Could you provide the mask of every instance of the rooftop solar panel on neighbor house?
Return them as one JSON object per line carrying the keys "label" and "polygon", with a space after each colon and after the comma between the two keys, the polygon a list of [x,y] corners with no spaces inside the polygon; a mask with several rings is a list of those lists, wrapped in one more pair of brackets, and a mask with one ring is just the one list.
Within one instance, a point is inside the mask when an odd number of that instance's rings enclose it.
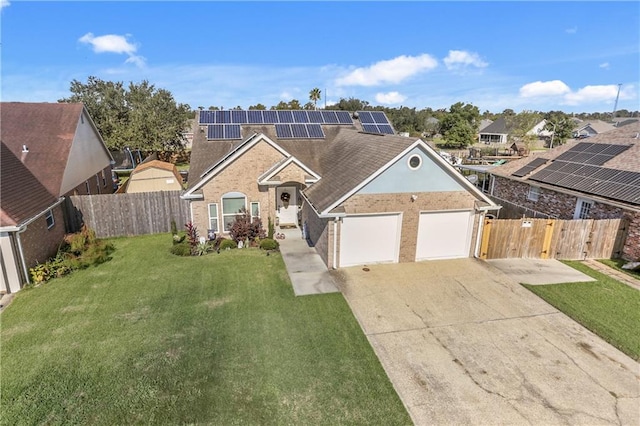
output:
{"label": "rooftop solar panel on neighbor house", "polygon": [[231,123],[231,111],[225,110],[218,110],[220,111],[215,111],[215,123],[218,124],[224,124]]}
{"label": "rooftop solar panel on neighbor house", "polygon": [[310,123],[316,123],[320,124],[324,123],[322,111],[308,111],[308,118]]}
{"label": "rooftop solar panel on neighbor house", "polygon": [[337,118],[339,123],[342,124],[353,124],[353,120],[350,113],[346,111],[336,111]]}
{"label": "rooftop solar panel on neighbor house", "polygon": [[263,111],[261,110],[250,110],[248,111],[247,112],[247,123],[252,124],[261,124],[264,122],[263,119]]}
{"label": "rooftop solar panel on neighbor house", "polygon": [[322,111],[322,114],[324,121],[325,124],[339,124],[339,120],[338,119],[335,111]]}
{"label": "rooftop solar panel on neighbor house", "polygon": [[204,110],[199,112],[199,123],[202,124],[211,124],[215,123],[215,116],[214,111],[204,111]]}
{"label": "rooftop solar panel on neighbor house", "polygon": [[247,111],[241,110],[232,110],[231,113],[231,122],[233,123],[240,124],[244,124],[248,122],[247,117]]}
{"label": "rooftop solar panel on neighbor house", "polygon": [[320,124],[307,124],[306,126],[308,130],[309,134],[309,138],[325,138],[325,137],[324,133]]}
{"label": "rooftop solar panel on neighbor house", "polygon": [[241,139],[240,125],[236,124],[209,124],[207,132],[207,139],[210,140],[238,139]]}
{"label": "rooftop solar panel on neighbor house", "polygon": [[266,124],[272,124],[279,123],[277,111],[273,110],[264,110],[263,113],[263,123]]}
{"label": "rooftop solar panel on neighbor house", "polygon": [[320,124],[306,123],[280,123],[275,125],[277,137],[283,139],[323,139],[325,136]]}
{"label": "rooftop solar panel on neighbor house", "polygon": [[309,134],[307,129],[306,124],[291,124],[291,128],[292,132],[294,138],[308,138]]}
{"label": "rooftop solar panel on neighbor house", "polygon": [[359,111],[358,114],[359,119],[362,124],[375,124],[375,120],[374,120],[372,115],[371,112],[367,111]]}
{"label": "rooftop solar panel on neighbor house", "polygon": [[530,173],[541,166],[541,165],[545,164],[548,160],[543,158],[534,159],[524,166],[512,173],[513,176],[519,177],[523,177]]}
{"label": "rooftop solar panel on neighbor house", "polygon": [[278,115],[279,123],[294,123],[293,115],[292,111],[288,110],[279,110],[277,111]]}
{"label": "rooftop solar panel on neighbor house", "polygon": [[306,111],[301,110],[293,111],[292,110],[294,122],[297,123],[308,123],[309,121],[308,112]]}
{"label": "rooftop solar panel on neighbor house", "polygon": [[293,135],[290,124],[276,124],[275,126],[276,132],[276,136],[279,138],[293,138]]}
{"label": "rooftop solar panel on neighbor house", "polygon": [[389,124],[389,122],[386,116],[383,112],[378,111],[377,111],[370,112],[375,124]]}

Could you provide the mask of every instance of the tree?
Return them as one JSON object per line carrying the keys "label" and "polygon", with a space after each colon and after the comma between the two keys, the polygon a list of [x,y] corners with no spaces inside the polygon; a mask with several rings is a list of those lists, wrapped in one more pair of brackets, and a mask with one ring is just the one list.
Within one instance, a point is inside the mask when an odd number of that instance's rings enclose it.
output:
{"label": "tree", "polygon": [[60,99],[59,102],[82,102],[85,106],[109,149],[117,150],[127,147],[149,151],[157,151],[183,149],[184,139],[183,132],[192,113],[189,106],[185,104],[177,104],[170,92],[164,89],[157,89],[146,80],[138,84],[130,83],[126,90],[122,82],[104,81],[91,75],[85,84],[74,79],[70,84],[71,97]]}
{"label": "tree", "polygon": [[258,105],[253,105],[248,108],[250,110],[265,110],[267,109],[266,106],[260,103],[256,104]]}
{"label": "tree", "polygon": [[310,101],[312,101],[314,105],[314,109],[317,109],[317,101],[321,99],[321,90],[318,88],[313,88],[309,93],[309,97]]}
{"label": "tree", "polygon": [[546,122],[545,129],[553,133],[550,141],[550,148],[564,144],[567,140],[573,136],[573,122],[566,114],[560,111],[551,111],[544,116]]}
{"label": "tree", "polygon": [[509,137],[515,141],[524,143],[528,150],[530,149],[532,144],[539,136],[535,134],[529,134],[529,131],[542,120],[542,113],[527,111],[522,111],[521,113],[513,115],[505,116],[506,125],[509,130]]}
{"label": "tree", "polygon": [[339,102],[331,107],[333,110],[356,111],[366,110],[369,106],[369,102],[360,100],[355,98],[351,98],[347,99],[341,98]]}
{"label": "tree", "polygon": [[449,107],[449,112],[440,119],[440,131],[443,137],[448,144],[457,148],[464,148],[474,143],[478,127],[480,115],[479,109],[471,104],[466,104],[459,102]]}

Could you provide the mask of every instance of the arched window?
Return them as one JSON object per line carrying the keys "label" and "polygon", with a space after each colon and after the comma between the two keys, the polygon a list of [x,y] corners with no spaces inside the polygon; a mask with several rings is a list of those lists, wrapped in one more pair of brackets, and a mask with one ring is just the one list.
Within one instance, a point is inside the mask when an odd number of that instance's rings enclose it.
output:
{"label": "arched window", "polygon": [[246,201],[246,196],[239,192],[232,192],[222,195],[222,218],[225,232],[229,231],[238,213],[247,208]]}

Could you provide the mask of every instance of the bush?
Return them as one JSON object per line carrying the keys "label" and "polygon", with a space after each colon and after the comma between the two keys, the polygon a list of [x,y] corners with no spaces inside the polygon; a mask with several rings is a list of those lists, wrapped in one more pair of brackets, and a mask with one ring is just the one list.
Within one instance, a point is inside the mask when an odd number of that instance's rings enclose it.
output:
{"label": "bush", "polygon": [[260,241],[260,249],[267,250],[274,250],[278,249],[279,245],[279,243],[273,239],[269,238],[265,238]]}
{"label": "bush", "polygon": [[231,249],[235,249],[237,248],[237,244],[236,241],[228,239],[223,239],[220,243],[219,245],[219,249],[222,250]]}
{"label": "bush", "polygon": [[185,234],[179,235],[181,234],[173,234],[172,236],[173,244],[177,244],[181,243],[185,240],[186,236]]}
{"label": "bush", "polygon": [[255,241],[256,238],[261,239],[265,237],[265,232],[263,228],[261,220],[257,218],[252,221],[250,213],[243,208],[236,217],[229,232],[232,239],[237,242],[242,241]]}
{"label": "bush", "polygon": [[184,241],[179,243],[175,244],[171,247],[171,253],[178,256],[191,256],[191,248],[188,242]]}
{"label": "bush", "polygon": [[275,233],[275,229],[274,224],[270,216],[268,218],[268,229],[267,238],[272,239],[273,239],[274,233]]}

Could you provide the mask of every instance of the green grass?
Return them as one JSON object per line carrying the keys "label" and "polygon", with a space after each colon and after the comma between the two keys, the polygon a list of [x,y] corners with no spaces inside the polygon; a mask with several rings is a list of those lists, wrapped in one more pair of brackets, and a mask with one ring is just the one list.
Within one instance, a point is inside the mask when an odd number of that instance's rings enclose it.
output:
{"label": "green grass", "polygon": [[2,392],[0,402],[2,424],[126,424],[137,423],[172,424],[411,424],[408,415],[341,294],[294,297],[280,254],[267,255],[256,249],[226,251],[201,257],[177,257],[169,254],[170,234],[113,240],[116,248],[111,261],[19,293],[1,315]]}
{"label": "green grass", "polygon": [[640,271],[636,270],[637,271],[628,270],[621,267],[629,262],[621,259],[603,259],[598,262],[600,262],[617,270],[627,274],[637,279],[640,279]]}
{"label": "green grass", "polygon": [[563,262],[597,280],[593,282],[569,283],[549,285],[524,285],[531,291],[634,359],[640,361],[640,295],[639,291],[619,282],[576,261]]}

